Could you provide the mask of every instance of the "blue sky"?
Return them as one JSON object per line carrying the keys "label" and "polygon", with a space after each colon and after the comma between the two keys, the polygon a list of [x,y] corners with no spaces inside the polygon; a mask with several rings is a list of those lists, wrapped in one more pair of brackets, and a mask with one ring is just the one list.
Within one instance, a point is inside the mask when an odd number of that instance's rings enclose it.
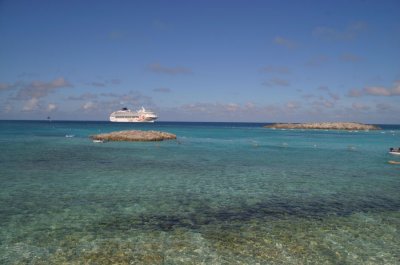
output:
{"label": "blue sky", "polygon": [[354,121],[369,123],[400,123],[400,1],[266,1],[215,0],[211,1],[14,1],[2,0],[0,4],[0,119],[44,119],[50,115],[53,119],[80,120],[106,120],[111,112],[122,107],[136,109],[145,106],[157,112],[162,121],[236,121],[259,122]]}

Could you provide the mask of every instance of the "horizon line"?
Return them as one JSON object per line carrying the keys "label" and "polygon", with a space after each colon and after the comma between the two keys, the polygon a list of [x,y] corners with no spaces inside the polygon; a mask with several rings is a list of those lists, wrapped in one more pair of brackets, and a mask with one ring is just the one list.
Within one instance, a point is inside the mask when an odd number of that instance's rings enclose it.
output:
{"label": "horizon line", "polygon": [[[287,123],[299,124],[308,123],[323,123],[327,122],[338,123],[350,122],[350,121],[325,121],[303,122],[270,122],[248,121],[168,121],[166,120],[153,122],[112,122],[108,120],[77,120],[49,119],[51,120],[45,119],[0,119],[0,121],[25,121],[48,122],[108,122],[114,124],[146,124],[165,123],[169,123],[173,122],[178,123],[243,123],[264,124]],[[357,122],[351,121],[351,122],[365,124],[378,125],[400,125],[400,123],[369,123]]]}

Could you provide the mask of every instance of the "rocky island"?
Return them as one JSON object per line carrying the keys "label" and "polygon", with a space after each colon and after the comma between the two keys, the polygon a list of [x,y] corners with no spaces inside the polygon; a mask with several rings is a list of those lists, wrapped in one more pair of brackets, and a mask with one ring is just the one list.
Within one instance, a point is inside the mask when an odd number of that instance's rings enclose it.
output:
{"label": "rocky island", "polygon": [[314,129],[335,130],[377,130],[381,129],[378,126],[352,122],[322,122],[320,123],[278,123],[264,126],[265,128],[286,129]]}
{"label": "rocky island", "polygon": [[93,135],[89,137],[93,140],[102,141],[160,141],[172,139],[176,139],[176,135],[170,133],[158,131],[152,131],[130,130],[126,130],[124,131],[120,131],[108,133]]}

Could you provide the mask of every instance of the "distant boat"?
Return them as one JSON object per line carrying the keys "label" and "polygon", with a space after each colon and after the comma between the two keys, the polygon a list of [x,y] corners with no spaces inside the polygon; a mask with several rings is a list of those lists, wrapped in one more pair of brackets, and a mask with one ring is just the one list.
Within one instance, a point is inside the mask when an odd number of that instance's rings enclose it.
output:
{"label": "distant boat", "polygon": [[127,108],[122,108],[121,110],[111,113],[110,117],[110,121],[113,122],[153,122],[159,117],[152,111],[146,110],[143,106],[140,110],[136,111],[132,111]]}
{"label": "distant boat", "polygon": [[65,135],[66,138],[71,138],[75,137],[75,135],[69,134]]}
{"label": "distant boat", "polygon": [[390,148],[389,153],[389,154],[396,155],[400,155],[400,147],[398,148]]}
{"label": "distant boat", "polygon": [[104,143],[104,140],[93,140],[93,143]]}

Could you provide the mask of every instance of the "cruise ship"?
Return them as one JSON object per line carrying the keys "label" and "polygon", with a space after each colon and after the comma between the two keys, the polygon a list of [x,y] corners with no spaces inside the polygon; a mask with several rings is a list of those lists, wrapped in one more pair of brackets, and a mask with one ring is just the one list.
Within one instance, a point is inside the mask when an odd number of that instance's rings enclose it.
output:
{"label": "cruise ship", "polygon": [[123,108],[110,114],[110,121],[113,122],[154,122],[158,117],[153,111],[145,110],[144,106],[140,110],[136,111],[132,111],[127,108]]}

